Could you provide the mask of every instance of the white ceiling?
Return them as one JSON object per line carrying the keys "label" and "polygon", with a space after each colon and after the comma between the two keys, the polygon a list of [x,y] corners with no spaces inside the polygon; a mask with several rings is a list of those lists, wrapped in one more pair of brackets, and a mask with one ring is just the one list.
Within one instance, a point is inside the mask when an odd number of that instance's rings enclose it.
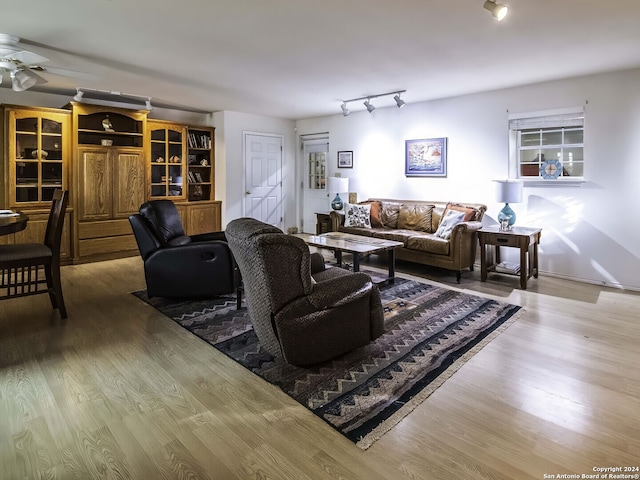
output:
{"label": "white ceiling", "polygon": [[[509,17],[497,23],[483,7],[484,0],[189,0],[171,2],[166,0],[34,0],[20,2],[1,0],[0,32],[22,37],[21,47],[51,59],[42,66],[76,70],[75,78],[43,73],[49,82],[33,90],[73,94],[78,86],[154,97],[153,103],[205,111],[231,110],[292,119],[338,114],[342,100],[406,88],[403,98],[409,103],[610,70],[640,67],[640,0],[497,0],[510,6]],[[372,101],[377,106],[393,105],[392,97]],[[351,110],[364,109],[360,102],[348,105]],[[19,103],[18,92],[13,103]]]}

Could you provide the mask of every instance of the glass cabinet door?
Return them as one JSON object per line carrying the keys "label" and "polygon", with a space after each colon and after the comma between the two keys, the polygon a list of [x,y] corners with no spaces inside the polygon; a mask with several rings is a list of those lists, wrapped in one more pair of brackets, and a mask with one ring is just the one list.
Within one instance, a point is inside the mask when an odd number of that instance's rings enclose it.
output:
{"label": "glass cabinet door", "polygon": [[158,124],[149,121],[151,145],[150,172],[151,186],[150,198],[184,198],[185,194],[183,187],[184,157],[184,139],[185,131],[184,127]]}
{"label": "glass cabinet door", "polygon": [[10,174],[13,179],[11,197],[11,203],[15,205],[33,204],[52,201],[54,190],[66,187],[64,158],[68,147],[66,144],[68,136],[66,131],[67,117],[59,114],[40,114],[33,112],[12,111],[10,115],[13,142],[10,142],[10,157],[12,168]]}

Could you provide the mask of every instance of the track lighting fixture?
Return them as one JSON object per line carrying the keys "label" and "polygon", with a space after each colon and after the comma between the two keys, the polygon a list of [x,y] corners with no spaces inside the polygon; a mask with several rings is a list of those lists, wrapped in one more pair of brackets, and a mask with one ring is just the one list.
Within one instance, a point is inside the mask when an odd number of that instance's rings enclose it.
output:
{"label": "track lighting fixture", "polygon": [[394,99],[398,108],[402,108],[405,104],[405,101],[400,98],[400,94],[405,93],[407,90],[399,90],[390,92],[366,96],[344,100],[341,105],[342,112],[345,117],[351,113],[347,107],[347,103],[356,101],[365,100],[363,103],[370,114],[377,108],[371,103],[371,100],[377,98],[381,97],[394,95]]}
{"label": "track lighting fixture", "polygon": [[375,109],[376,107],[370,103],[369,99],[368,99],[366,100],[365,100],[364,104],[369,113],[372,113]]}
{"label": "track lighting fixture", "polygon": [[152,110],[151,97],[132,94],[125,93],[117,91],[111,91],[103,90],[81,87],[76,87],[77,93],[73,96],[73,100],[77,102],[82,102],[85,94],[87,93],[91,94],[92,93],[97,94],[98,100],[102,95],[102,99],[104,99],[104,95],[112,95],[122,97],[126,99],[134,99],[139,101],[144,102],[144,107],[148,110]]}
{"label": "track lighting fixture", "polygon": [[495,19],[499,21],[503,20],[506,16],[508,12],[508,6],[501,4],[497,4],[495,0],[485,0],[483,7],[490,12]]}

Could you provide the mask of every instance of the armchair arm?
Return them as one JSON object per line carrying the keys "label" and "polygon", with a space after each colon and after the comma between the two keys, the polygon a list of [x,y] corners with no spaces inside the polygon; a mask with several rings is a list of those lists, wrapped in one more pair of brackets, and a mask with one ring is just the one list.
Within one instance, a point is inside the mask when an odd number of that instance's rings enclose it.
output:
{"label": "armchair arm", "polygon": [[192,243],[182,246],[161,248],[152,253],[145,261],[145,273],[149,294],[170,297],[189,296],[193,297],[215,295],[233,292],[238,284],[237,276],[234,272],[233,258],[226,242],[213,241],[207,242]]}
{"label": "armchair arm", "polygon": [[192,241],[196,243],[200,242],[213,241],[226,241],[226,237],[224,231],[217,232],[211,232],[202,234],[192,235],[190,237]]}
{"label": "armchair arm", "polygon": [[374,286],[369,276],[363,273],[352,273],[354,274],[329,279],[315,284],[311,293],[306,297],[308,302],[316,310],[321,310],[339,307],[350,303],[364,297],[368,297],[371,291]]}
{"label": "armchair arm", "polygon": [[472,267],[475,260],[477,239],[477,231],[482,228],[482,223],[477,221],[470,221],[468,222],[463,222],[454,226],[450,238],[450,247],[452,256],[456,263],[455,268],[458,270],[468,267]]}

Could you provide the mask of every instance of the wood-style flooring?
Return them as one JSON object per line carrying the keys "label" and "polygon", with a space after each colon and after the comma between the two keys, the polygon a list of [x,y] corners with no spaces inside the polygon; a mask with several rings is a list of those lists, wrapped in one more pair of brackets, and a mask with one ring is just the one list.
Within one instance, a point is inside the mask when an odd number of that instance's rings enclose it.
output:
{"label": "wood-style flooring", "polygon": [[0,302],[0,479],[275,479],[307,480],[326,479],[364,480],[443,479],[541,479],[566,474],[594,474],[594,468],[640,466],[640,294],[545,277],[530,280],[527,292],[518,289],[518,278],[493,275],[481,284],[478,271],[464,273],[459,286],[453,274],[398,262],[398,271],[526,307],[526,314],[474,357],[408,417],[364,452],[300,405],[129,293],[146,287],[139,257],[97,263],[62,267],[63,288],[69,317],[65,323],[52,311],[46,295]]}

